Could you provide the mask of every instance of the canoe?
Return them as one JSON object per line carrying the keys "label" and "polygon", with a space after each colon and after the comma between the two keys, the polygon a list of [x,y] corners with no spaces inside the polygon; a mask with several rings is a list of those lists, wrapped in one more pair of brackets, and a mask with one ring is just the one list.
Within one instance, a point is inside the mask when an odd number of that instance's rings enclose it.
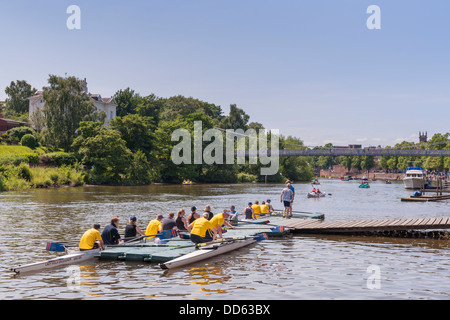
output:
{"label": "canoe", "polygon": [[307,194],[307,197],[310,198],[316,198],[325,197],[326,194],[324,193],[319,194],[310,192],[310,193]]}
{"label": "canoe", "polygon": [[16,273],[23,273],[42,270],[43,269],[47,269],[57,267],[63,265],[73,264],[88,260],[94,258],[95,255],[99,253],[101,249],[92,249],[94,250],[78,251],[74,252],[55,258],[33,263],[18,266],[10,269],[12,271]]}
{"label": "canoe", "polygon": [[215,243],[199,247],[198,249],[193,252],[187,254],[172,260],[158,264],[163,269],[171,269],[176,268],[210,258],[244,247],[256,242],[256,240],[252,238],[242,239],[235,239],[218,243]]}

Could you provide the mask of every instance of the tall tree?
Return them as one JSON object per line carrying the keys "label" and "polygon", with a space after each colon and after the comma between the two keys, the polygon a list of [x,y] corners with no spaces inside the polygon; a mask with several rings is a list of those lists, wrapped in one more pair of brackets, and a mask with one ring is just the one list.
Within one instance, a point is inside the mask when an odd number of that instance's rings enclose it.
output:
{"label": "tall tree", "polygon": [[54,75],[50,75],[48,80],[49,86],[43,88],[43,98],[45,102],[44,111],[46,119],[47,137],[49,144],[59,148],[63,148],[66,152],[69,150],[81,121],[95,121],[100,119],[101,117],[89,96],[84,93],[83,88],[83,82],[75,77],[69,77],[65,78]]}
{"label": "tall tree", "polygon": [[32,96],[37,90],[34,88],[24,80],[17,80],[16,82],[12,81],[8,87],[6,87],[5,92],[8,97],[5,102],[6,112],[9,115],[18,116],[28,112],[29,110],[29,103],[28,98]]}
{"label": "tall tree", "polygon": [[128,87],[124,90],[120,90],[116,92],[113,98],[117,105],[116,116],[122,117],[128,114],[132,114],[136,113],[136,109],[141,102],[141,96],[133,90]]}

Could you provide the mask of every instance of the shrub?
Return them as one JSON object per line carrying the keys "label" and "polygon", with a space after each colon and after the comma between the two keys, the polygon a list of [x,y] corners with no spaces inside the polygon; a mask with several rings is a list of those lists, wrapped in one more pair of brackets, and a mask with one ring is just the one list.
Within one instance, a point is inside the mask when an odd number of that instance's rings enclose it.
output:
{"label": "shrub", "polygon": [[258,180],[258,176],[251,174],[242,172],[237,174],[237,178],[238,182],[253,182]]}
{"label": "shrub", "polygon": [[19,168],[18,176],[23,179],[29,182],[31,181],[32,177],[32,175],[29,166],[25,164],[21,164]]}
{"label": "shrub", "polygon": [[21,139],[21,145],[24,146],[28,147],[32,149],[33,149],[37,148],[39,144],[38,143],[37,138],[33,135],[29,134],[25,134]]}
{"label": "shrub", "polygon": [[20,126],[22,127],[16,127],[11,129],[7,131],[7,133],[10,138],[14,138],[18,140],[16,141],[21,141],[22,137],[28,134],[35,136],[36,132],[32,128],[24,126]]}
{"label": "shrub", "polygon": [[49,153],[41,157],[41,161],[45,163],[51,163],[55,164],[59,166],[66,165],[73,165],[77,162],[77,158],[74,154],[70,153],[62,152],[52,152],[54,153]]}

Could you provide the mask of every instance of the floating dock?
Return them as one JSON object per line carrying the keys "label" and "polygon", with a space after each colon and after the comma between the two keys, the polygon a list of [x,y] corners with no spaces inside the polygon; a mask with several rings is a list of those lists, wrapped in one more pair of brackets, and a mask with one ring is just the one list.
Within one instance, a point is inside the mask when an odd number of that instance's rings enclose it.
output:
{"label": "floating dock", "polygon": [[309,220],[290,219],[285,221],[283,225],[291,229],[292,232],[298,234],[344,234],[365,232],[388,231],[426,230],[433,230],[450,229],[450,217],[442,217],[440,218],[427,218],[405,219],[379,220],[355,221],[333,222],[329,222]]}

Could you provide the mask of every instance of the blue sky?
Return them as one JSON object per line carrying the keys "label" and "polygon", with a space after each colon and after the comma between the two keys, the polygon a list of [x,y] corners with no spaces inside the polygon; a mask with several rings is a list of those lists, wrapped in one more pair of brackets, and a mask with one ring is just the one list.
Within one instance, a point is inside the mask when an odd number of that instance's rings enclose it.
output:
{"label": "blue sky", "polygon": [[[143,95],[153,93],[164,98],[180,94],[220,105],[226,114],[230,104],[236,104],[248,113],[252,121],[262,122],[267,129],[279,129],[282,134],[298,136],[308,145],[322,145],[329,142],[339,145],[358,143],[365,145],[393,145],[404,140],[418,141],[418,131],[428,131],[429,136],[450,131],[450,42],[448,36],[450,29],[450,1],[319,0],[314,1],[286,0],[271,1],[263,0],[197,0],[123,1],[107,0],[85,1],[70,0],[10,1],[0,0],[0,100],[6,99],[4,89],[12,80],[26,80],[39,90],[46,85],[49,74],[70,75],[87,79],[90,92],[110,96],[120,89],[131,88]],[[370,30],[366,27],[367,7],[374,4],[381,8],[381,30]],[[68,30],[66,8],[73,3],[81,8],[81,30]]]}

